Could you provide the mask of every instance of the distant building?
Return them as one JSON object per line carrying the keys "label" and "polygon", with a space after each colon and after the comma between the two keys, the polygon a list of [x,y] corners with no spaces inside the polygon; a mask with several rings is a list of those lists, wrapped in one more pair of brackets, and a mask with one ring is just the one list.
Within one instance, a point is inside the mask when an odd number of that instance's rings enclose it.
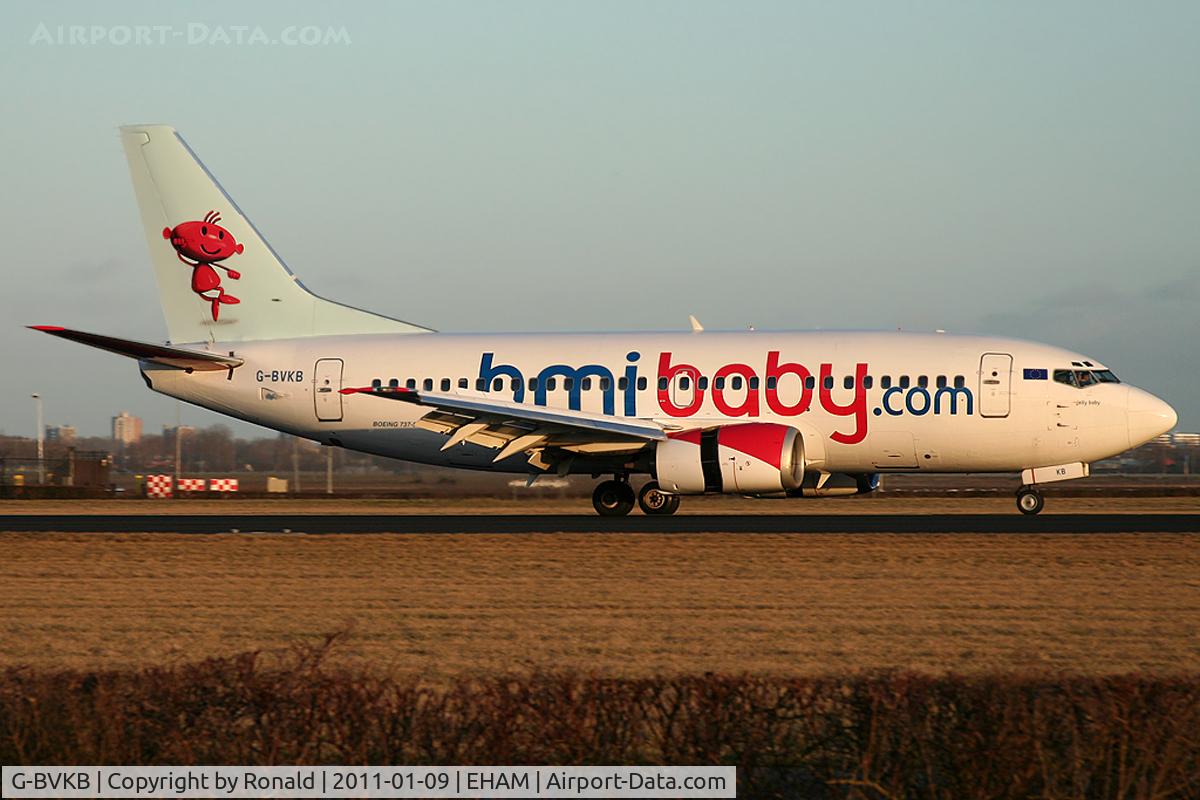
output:
{"label": "distant building", "polygon": [[127,412],[123,411],[118,415],[112,418],[112,439],[124,445],[134,444],[140,442],[143,428],[141,418],[131,415]]}
{"label": "distant building", "polygon": [[77,432],[75,427],[70,425],[63,425],[61,426],[46,426],[45,431],[45,442],[52,443],[72,444],[77,438]]}

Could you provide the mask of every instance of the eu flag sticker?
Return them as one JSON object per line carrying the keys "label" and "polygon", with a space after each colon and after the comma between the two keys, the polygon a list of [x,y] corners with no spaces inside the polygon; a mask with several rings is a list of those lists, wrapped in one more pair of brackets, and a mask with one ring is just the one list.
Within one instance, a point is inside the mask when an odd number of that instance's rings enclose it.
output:
{"label": "eu flag sticker", "polygon": [[1048,380],[1048,369],[1025,368],[1023,372],[1023,376],[1025,380]]}

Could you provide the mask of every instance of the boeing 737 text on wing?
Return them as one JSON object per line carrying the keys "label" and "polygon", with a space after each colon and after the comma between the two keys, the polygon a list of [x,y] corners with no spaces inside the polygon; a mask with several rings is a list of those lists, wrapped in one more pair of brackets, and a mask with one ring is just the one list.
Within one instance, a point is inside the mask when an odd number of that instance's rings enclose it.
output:
{"label": "boeing 737 text on wing", "polygon": [[[719,493],[802,498],[873,492],[884,473],[1021,472],[1018,510],[1032,515],[1044,507],[1038,485],[1087,476],[1089,463],[1126,451],[1173,428],[1177,415],[1166,402],[1126,383],[1094,358],[1052,346],[1008,338],[892,332],[706,332],[694,321],[690,333],[540,334],[451,335],[326,300],[308,292],[172,127],[129,126],[120,129],[169,334],[162,345],[43,325],[35,329],[136,359],[149,388],[223,414],[332,446],[423,463],[512,473],[611,476],[597,485],[592,504],[601,515],[627,515],[636,503],[647,514],[671,514],[684,495]],[[651,476],[638,494],[629,483],[637,475]]]}

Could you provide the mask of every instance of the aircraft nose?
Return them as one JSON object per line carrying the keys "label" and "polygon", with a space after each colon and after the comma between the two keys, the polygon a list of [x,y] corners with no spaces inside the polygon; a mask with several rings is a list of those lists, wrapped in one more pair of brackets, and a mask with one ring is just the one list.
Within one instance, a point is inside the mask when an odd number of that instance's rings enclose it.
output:
{"label": "aircraft nose", "polygon": [[1136,447],[1172,429],[1177,424],[1177,414],[1170,405],[1150,393],[1134,387],[1129,387],[1127,414],[1128,430],[1130,447]]}

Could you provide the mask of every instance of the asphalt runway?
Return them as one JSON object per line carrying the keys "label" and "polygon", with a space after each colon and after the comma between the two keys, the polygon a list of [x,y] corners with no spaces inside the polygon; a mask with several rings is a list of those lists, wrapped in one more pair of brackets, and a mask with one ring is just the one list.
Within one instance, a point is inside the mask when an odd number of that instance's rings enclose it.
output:
{"label": "asphalt runway", "polygon": [[654,517],[636,514],[621,518],[604,518],[594,515],[520,515],[492,514],[462,515],[347,515],[325,514],[288,515],[0,515],[0,531],[35,532],[53,531],[83,533],[186,533],[191,534],[252,533],[361,534],[372,533],[495,534],[556,533],[876,533],[1081,534],[1122,533],[1200,533],[1200,514],[1047,514],[1027,517],[1016,512],[1008,514],[808,515],[685,515]]}

